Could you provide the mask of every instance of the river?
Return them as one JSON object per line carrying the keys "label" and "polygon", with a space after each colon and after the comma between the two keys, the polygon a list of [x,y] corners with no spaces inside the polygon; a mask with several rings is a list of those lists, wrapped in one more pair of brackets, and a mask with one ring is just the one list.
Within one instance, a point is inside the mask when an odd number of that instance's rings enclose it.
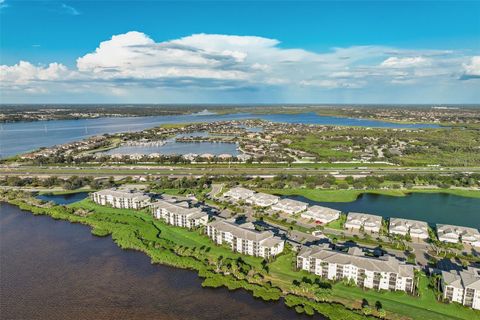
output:
{"label": "river", "polygon": [[249,119],[256,118],[275,122],[332,125],[392,128],[435,128],[439,125],[431,124],[402,124],[371,120],[339,117],[321,116],[314,113],[288,114],[260,114],[238,113],[234,114],[183,115],[167,116],[105,118],[70,120],[61,120],[26,122],[20,122],[0,124],[0,158],[6,157],[34,150],[39,148],[61,144],[82,139],[94,135],[131,131],[138,131],[163,124],[203,122]]}
{"label": "river", "polygon": [[186,319],[286,319],[324,319],[297,315],[294,310],[284,306],[282,302],[266,302],[253,298],[248,292],[241,290],[231,292],[226,289],[209,289],[201,287],[201,280],[194,272],[160,265],[151,265],[149,257],[139,252],[122,250],[114,244],[110,237],[98,238],[91,235],[89,227],[62,221],[57,221],[45,216],[34,216],[11,205],[0,202],[0,315],[3,320],[18,319],[93,319],[97,320],[114,319],[150,319],[163,320]]}

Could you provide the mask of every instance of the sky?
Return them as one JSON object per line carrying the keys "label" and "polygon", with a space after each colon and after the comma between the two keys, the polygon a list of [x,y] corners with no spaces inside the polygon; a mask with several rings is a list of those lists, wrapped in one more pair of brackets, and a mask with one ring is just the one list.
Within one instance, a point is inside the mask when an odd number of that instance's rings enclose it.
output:
{"label": "sky", "polygon": [[480,103],[480,1],[242,1],[28,1],[0,0],[0,103],[290,103],[355,104],[378,103],[427,104]]}

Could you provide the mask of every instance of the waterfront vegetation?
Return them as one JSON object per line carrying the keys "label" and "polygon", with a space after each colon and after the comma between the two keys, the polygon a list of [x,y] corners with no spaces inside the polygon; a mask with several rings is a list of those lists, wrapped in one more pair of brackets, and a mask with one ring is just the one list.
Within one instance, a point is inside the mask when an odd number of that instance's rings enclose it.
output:
{"label": "waterfront vegetation", "polygon": [[420,274],[418,289],[421,296],[417,297],[398,292],[378,292],[374,290],[365,290],[340,282],[336,283],[322,280],[304,271],[295,271],[295,254],[289,248],[274,260],[268,262],[261,259],[232,252],[228,247],[215,245],[203,234],[202,230],[188,230],[171,226],[153,218],[147,210],[137,211],[100,206],[87,199],[65,206],[54,205],[39,201],[20,191],[4,191],[0,198],[35,214],[48,215],[55,219],[85,224],[92,227],[92,234],[99,236],[110,236],[122,248],[142,251],[151,257],[153,263],[158,263],[195,270],[204,279],[203,286],[214,287],[224,286],[232,290],[242,288],[249,291],[256,297],[266,300],[277,300],[283,296],[287,306],[292,307],[299,313],[313,314],[317,312],[331,319],[366,319],[374,316],[392,319],[474,319],[480,316],[480,312],[453,304],[443,304],[436,301],[434,292],[427,288],[428,280],[425,275]]}

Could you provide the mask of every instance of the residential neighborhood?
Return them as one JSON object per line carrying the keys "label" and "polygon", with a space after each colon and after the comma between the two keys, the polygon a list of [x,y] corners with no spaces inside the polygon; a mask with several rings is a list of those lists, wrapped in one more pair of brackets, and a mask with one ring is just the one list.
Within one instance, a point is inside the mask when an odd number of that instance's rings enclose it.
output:
{"label": "residential neighborhood", "polygon": [[[247,222],[238,222],[233,218],[227,218],[207,213],[206,207],[194,206],[192,202],[186,199],[168,196],[159,197],[129,188],[115,188],[94,192],[91,196],[92,200],[99,204],[120,208],[140,209],[149,207],[154,217],[174,226],[190,229],[204,228],[205,233],[216,245],[227,245],[232,251],[247,255],[262,257],[268,260],[273,259],[284,251],[286,243],[293,243],[289,237],[274,231],[258,229],[257,221]],[[386,254],[379,256],[371,255],[366,248],[356,247],[337,248],[329,243],[295,245],[297,268],[317,275],[326,279],[336,281],[343,280],[352,281],[356,286],[377,290],[401,291],[412,293],[415,289],[415,280],[414,271],[420,267],[410,264],[394,255]],[[265,209],[269,212],[280,212],[285,215],[307,220],[326,227],[344,214],[339,210],[255,191],[242,187],[232,187],[220,195],[220,200],[240,206],[251,206]],[[479,299],[480,270],[473,268],[462,270],[440,270],[442,294],[446,301],[457,302],[476,309],[480,307]],[[426,243],[430,236],[428,223],[422,221],[392,217],[388,220],[388,234],[405,238],[418,243]],[[439,241],[451,243],[463,243],[480,248],[480,234],[476,228],[437,224],[436,229]],[[380,234],[383,225],[381,216],[364,213],[350,212],[346,215],[343,229],[354,233]]]}

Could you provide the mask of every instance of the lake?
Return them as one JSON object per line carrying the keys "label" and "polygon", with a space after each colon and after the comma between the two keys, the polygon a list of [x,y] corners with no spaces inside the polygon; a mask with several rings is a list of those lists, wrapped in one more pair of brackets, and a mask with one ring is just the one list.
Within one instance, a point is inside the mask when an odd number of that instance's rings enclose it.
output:
{"label": "lake", "polygon": [[190,153],[200,154],[209,153],[214,155],[227,154],[235,156],[240,154],[235,143],[211,142],[182,142],[168,141],[167,143],[161,146],[123,146],[109,150],[105,154],[116,154],[129,155],[137,153],[149,155],[147,154],[157,153],[165,155],[182,155]]}
{"label": "lake", "polygon": [[435,128],[439,125],[431,124],[402,124],[371,120],[338,117],[320,116],[314,113],[290,114],[259,114],[239,113],[237,114],[207,114],[141,117],[123,117],[73,120],[62,120],[27,122],[21,122],[0,124],[0,158],[6,157],[34,150],[42,147],[55,145],[83,139],[90,136],[108,133],[113,133],[129,131],[138,131],[163,124],[180,123],[206,122],[249,119],[253,118],[276,122],[331,125],[394,128]]}
{"label": "lake", "polygon": [[480,228],[480,198],[462,197],[444,193],[412,193],[404,197],[400,197],[372,194],[367,193],[359,196],[355,201],[349,202],[321,202],[313,201],[304,197],[296,196],[289,197],[297,200],[332,208],[346,212],[360,212],[380,215],[384,217],[393,217],[420,220],[425,221],[432,225],[437,223],[448,224]]}
{"label": "lake", "polygon": [[38,199],[45,201],[51,201],[55,203],[56,204],[62,205],[66,205],[72,203],[82,200],[88,197],[89,192],[75,192],[77,193],[63,194],[41,194],[35,197]]}
{"label": "lake", "polygon": [[191,319],[195,320],[252,319],[323,319],[319,317],[309,317],[296,314],[294,310],[284,306],[282,302],[266,302],[253,298],[248,292],[241,290],[231,292],[224,288],[214,289],[201,288],[201,280],[194,272],[160,265],[151,265],[149,257],[139,252],[122,250],[114,244],[110,237],[100,238],[92,236],[89,227],[77,224],[54,220],[46,216],[34,216],[6,203],[0,203],[0,313],[3,319],[94,319],[98,320],[115,319],[151,319],[162,320]]}

